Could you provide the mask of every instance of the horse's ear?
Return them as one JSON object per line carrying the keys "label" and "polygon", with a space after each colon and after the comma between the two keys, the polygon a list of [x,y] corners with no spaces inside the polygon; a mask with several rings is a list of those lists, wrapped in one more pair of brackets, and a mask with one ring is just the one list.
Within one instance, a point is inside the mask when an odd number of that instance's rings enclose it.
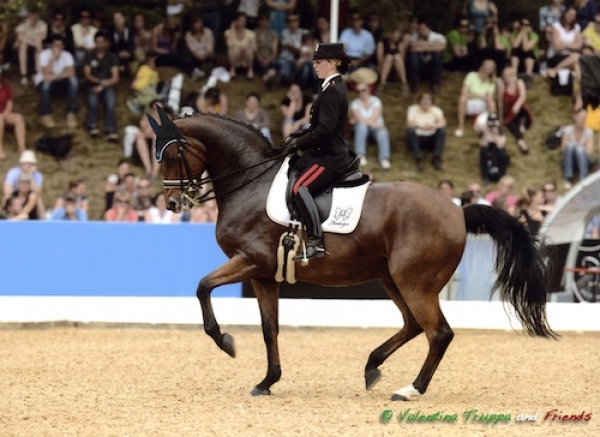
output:
{"label": "horse's ear", "polygon": [[157,134],[160,127],[156,121],[151,115],[147,113],[146,115],[151,127],[153,130],[155,134]]}
{"label": "horse's ear", "polygon": [[165,128],[170,123],[172,123],[171,119],[169,118],[167,114],[162,107],[157,105],[157,111],[159,115],[162,127]]}

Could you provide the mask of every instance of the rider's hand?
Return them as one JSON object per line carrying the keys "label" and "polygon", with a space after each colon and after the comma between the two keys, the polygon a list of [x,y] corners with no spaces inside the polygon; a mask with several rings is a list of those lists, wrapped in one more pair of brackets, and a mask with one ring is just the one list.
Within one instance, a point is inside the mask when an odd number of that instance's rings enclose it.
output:
{"label": "rider's hand", "polygon": [[297,137],[289,135],[282,143],[281,146],[282,154],[288,155],[294,153],[298,150]]}

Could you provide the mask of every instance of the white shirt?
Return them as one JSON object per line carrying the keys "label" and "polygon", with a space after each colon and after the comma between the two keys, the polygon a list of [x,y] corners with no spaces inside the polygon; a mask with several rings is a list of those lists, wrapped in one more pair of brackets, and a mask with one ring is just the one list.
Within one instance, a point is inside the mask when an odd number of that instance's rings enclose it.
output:
{"label": "white shirt", "polygon": [[419,104],[414,104],[408,107],[407,119],[409,123],[415,127],[415,133],[419,136],[430,136],[435,134],[437,130],[424,130],[418,128],[421,126],[434,125],[445,118],[443,112],[438,106],[430,106],[425,112]]}
{"label": "white shirt", "polygon": [[[362,101],[358,98],[353,100],[349,108],[353,111],[358,111],[363,118],[368,119],[372,117],[374,111],[379,108],[382,108],[382,103],[380,99],[376,96],[369,96],[368,107],[365,107]],[[383,116],[381,111],[379,117],[374,121],[379,124],[384,125],[384,121]]]}
{"label": "white shirt", "polygon": [[54,75],[61,75],[67,68],[75,65],[74,58],[70,52],[63,50],[57,59],[53,61],[53,53],[51,48],[43,50],[40,54],[39,61],[40,69],[33,78],[36,86],[40,84],[43,80],[43,75],[41,70],[43,67],[50,66],[51,73]]}
{"label": "white shirt", "polygon": [[323,83],[321,88],[324,90],[328,87],[330,82],[337,76],[340,76],[340,73],[334,73],[326,78]]}
{"label": "white shirt", "polygon": [[430,31],[427,39],[426,40],[422,40],[419,35],[420,34],[414,34],[411,36],[411,40],[416,42],[417,41],[425,41],[431,43],[437,42],[446,43],[446,39],[445,36],[439,33],[432,31]]}

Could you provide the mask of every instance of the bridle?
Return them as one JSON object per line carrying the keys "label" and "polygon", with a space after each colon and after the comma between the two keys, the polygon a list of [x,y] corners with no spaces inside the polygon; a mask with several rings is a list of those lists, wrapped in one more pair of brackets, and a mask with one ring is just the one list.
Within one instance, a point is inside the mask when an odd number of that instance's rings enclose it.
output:
{"label": "bridle", "polygon": [[[180,179],[163,179],[163,186],[166,188],[179,188],[180,192],[180,205],[184,205],[185,201],[192,205],[196,205],[202,203],[227,195],[247,185],[257,179],[277,164],[279,160],[283,160],[286,155],[282,154],[275,155],[256,164],[229,172],[214,178],[208,177],[202,177],[194,178],[192,174],[192,170],[186,155],[187,153],[203,163],[206,170],[208,162],[190,147],[189,143],[183,138],[177,138],[169,141],[164,144],[160,150],[157,150],[157,159],[159,163],[162,161],[164,152],[170,145],[177,144],[177,153],[176,158],[178,161]],[[210,184],[214,186],[214,181],[224,180],[233,176],[240,174],[269,162],[273,163],[262,171],[249,179],[230,189],[217,195],[213,188],[201,195],[197,195],[205,184]],[[188,178],[184,178],[184,168],[186,177]]]}

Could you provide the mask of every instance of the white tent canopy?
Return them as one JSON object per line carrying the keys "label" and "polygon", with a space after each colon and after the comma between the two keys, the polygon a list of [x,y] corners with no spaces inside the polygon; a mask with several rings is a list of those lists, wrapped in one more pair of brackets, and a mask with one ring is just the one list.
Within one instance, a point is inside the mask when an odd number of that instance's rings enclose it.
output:
{"label": "white tent canopy", "polygon": [[550,243],[554,244],[577,243],[582,241],[585,233],[587,224],[596,211],[600,210],[600,171],[592,174],[572,188],[565,196],[559,204],[548,216],[545,220],[540,230],[540,235],[544,235],[548,237]]}
{"label": "white tent canopy", "polygon": [[600,266],[600,245],[592,246],[582,246],[587,226],[592,217],[600,210],[600,172],[596,172],[587,177],[570,190],[544,221],[540,230],[540,236],[546,236],[549,244],[570,244],[564,266],[566,270],[563,276],[563,290],[570,294],[574,294],[580,302],[586,299],[582,297],[580,288],[577,284],[577,275],[568,269],[576,266],[577,259],[580,252],[585,252],[590,255],[585,259],[591,265]]}

